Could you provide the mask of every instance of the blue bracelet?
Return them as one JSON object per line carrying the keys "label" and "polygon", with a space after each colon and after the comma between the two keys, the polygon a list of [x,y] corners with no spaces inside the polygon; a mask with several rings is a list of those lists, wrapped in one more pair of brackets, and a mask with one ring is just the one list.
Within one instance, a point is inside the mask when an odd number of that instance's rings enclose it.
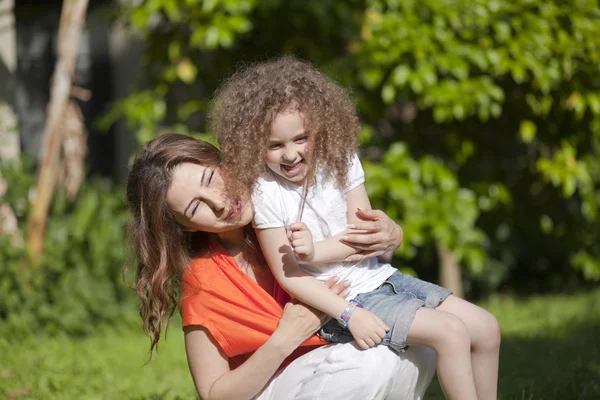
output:
{"label": "blue bracelet", "polygon": [[356,306],[360,308],[364,308],[363,304],[359,301],[354,299],[351,299],[349,302],[356,305]]}
{"label": "blue bracelet", "polygon": [[344,328],[348,328],[348,323],[352,313],[358,305],[354,303],[350,302],[343,312],[340,317],[336,318],[336,319],[340,326]]}

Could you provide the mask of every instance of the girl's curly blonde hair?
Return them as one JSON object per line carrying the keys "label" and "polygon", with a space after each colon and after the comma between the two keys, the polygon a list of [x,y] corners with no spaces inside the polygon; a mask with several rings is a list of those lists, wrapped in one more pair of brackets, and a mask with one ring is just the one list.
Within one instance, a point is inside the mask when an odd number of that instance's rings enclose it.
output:
{"label": "girl's curly blonde hair", "polygon": [[236,71],[217,91],[209,113],[209,121],[220,145],[223,171],[229,176],[229,189],[232,194],[244,194],[268,168],[263,159],[268,146],[271,126],[276,115],[293,109],[303,114],[312,149],[310,172],[314,173],[316,167],[321,168],[327,178],[335,179],[342,188],[346,185],[349,159],[359,150],[357,136],[360,126],[355,107],[350,98],[348,91],[308,63],[288,56],[269,61],[253,64]]}

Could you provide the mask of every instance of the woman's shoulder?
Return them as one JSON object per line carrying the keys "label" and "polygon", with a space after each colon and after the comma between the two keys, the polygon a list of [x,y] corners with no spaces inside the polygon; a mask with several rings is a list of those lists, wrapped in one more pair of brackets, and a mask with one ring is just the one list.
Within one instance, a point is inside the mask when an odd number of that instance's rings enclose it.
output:
{"label": "woman's shoulder", "polygon": [[182,273],[181,277],[182,291],[188,291],[192,290],[196,292],[207,288],[212,283],[217,272],[217,266],[211,256],[208,252],[203,252],[192,259]]}
{"label": "woman's shoulder", "polygon": [[205,250],[193,257],[186,268],[182,273],[182,291],[187,287],[191,287],[196,291],[203,291],[208,292],[212,291],[214,285],[222,287],[232,269],[236,271],[238,270],[237,266],[234,260],[220,244],[217,240],[209,240],[208,245]]}

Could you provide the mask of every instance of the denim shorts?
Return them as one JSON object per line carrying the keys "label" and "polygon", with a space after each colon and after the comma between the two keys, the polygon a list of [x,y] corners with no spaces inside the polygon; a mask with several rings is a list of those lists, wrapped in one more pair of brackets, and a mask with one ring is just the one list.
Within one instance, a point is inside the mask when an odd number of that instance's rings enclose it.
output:
{"label": "denim shorts", "polygon": [[[396,271],[380,286],[371,292],[358,294],[355,299],[363,304],[364,308],[370,311],[382,319],[390,328],[381,344],[389,347],[396,352],[402,352],[406,350],[406,341],[409,328],[412,323],[417,310],[422,307],[435,308],[453,292],[445,288]],[[346,343],[354,340],[349,330],[341,327],[335,319],[331,319],[318,331],[318,335],[331,342],[340,343]]]}

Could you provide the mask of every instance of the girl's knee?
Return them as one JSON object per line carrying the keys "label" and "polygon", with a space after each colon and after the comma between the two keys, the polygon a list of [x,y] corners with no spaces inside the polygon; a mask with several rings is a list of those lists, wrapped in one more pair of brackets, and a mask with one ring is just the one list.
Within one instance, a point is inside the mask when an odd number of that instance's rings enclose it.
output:
{"label": "girl's knee", "polygon": [[440,341],[442,346],[449,346],[453,348],[464,348],[462,347],[470,348],[471,342],[471,338],[464,322],[458,317],[448,313],[440,322],[439,332],[441,340]]}
{"label": "girl's knee", "polygon": [[478,320],[478,331],[477,340],[473,340],[474,344],[479,348],[488,349],[492,349],[499,348],[501,340],[501,335],[499,323],[495,316],[491,313],[485,310],[481,310],[483,311],[481,316]]}

